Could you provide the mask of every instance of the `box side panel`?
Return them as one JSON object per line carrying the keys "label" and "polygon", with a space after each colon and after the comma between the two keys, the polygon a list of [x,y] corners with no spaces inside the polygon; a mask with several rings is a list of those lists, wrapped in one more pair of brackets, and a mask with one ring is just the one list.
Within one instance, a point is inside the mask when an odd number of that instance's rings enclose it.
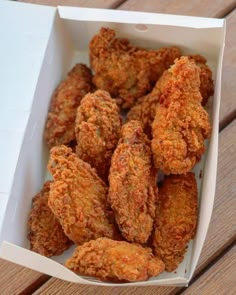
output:
{"label": "box side panel", "polygon": [[108,22],[95,22],[67,20],[63,20],[68,31],[74,43],[75,48],[80,51],[88,51],[89,43],[93,36],[98,33],[99,29],[102,27],[108,27],[114,29],[118,32],[116,36],[130,39],[133,45],[139,46],[147,48],[157,49],[164,46],[177,46],[181,48],[184,54],[190,53],[193,54],[200,53],[205,56],[208,60],[217,60],[221,44],[219,44],[219,36],[222,28],[212,28],[202,29],[178,27],[170,25],[165,26],[161,25],[154,25],[152,24],[146,25],[146,31],[141,31],[137,29],[136,24],[132,24]]}
{"label": "box side panel", "polygon": [[28,120],[38,77],[46,48],[55,12],[55,8],[48,8],[42,7],[38,9],[34,6],[30,5],[23,5],[8,1],[0,1],[0,8],[0,78],[0,136],[1,140],[0,149],[0,192],[9,194],[14,176],[15,171],[25,130]]}
{"label": "box side panel", "polygon": [[[184,54],[200,54],[206,57],[213,71],[213,76],[216,84],[215,97],[211,99],[208,107],[213,125],[212,139],[207,144],[209,150],[202,160],[194,169],[198,184],[199,198],[199,218],[200,216],[199,228],[195,240],[189,244],[189,247],[184,260],[179,266],[175,274],[163,273],[158,278],[154,278],[155,282],[174,276],[188,279],[195,267],[203,246],[212,211],[214,200],[215,178],[216,174],[218,131],[219,97],[219,86],[217,72],[219,69],[221,49],[224,33],[224,28],[209,28],[205,29],[187,28],[171,26],[147,25],[147,31],[144,32],[138,31],[134,24],[101,22],[83,22],[79,21],[80,25],[76,25],[78,21],[70,20],[64,20],[65,26],[73,41],[77,52],[74,56],[73,64],[86,60],[88,60],[87,48],[92,37],[97,33],[101,26],[109,27],[114,29],[119,32],[117,36],[129,38],[133,44],[149,48],[158,48],[161,46],[177,45],[181,48]],[[201,175],[205,166],[209,172],[205,172],[204,185],[202,189],[202,179]],[[207,210],[207,214],[203,213]],[[202,232],[202,225],[204,229]]]}
{"label": "box side panel", "polygon": [[117,23],[119,22],[124,23],[135,24],[139,23],[144,24],[167,25],[171,25],[184,27],[205,28],[219,27],[223,27],[223,20],[214,18],[198,17],[187,16],[166,14],[150,13],[129,11],[121,10],[123,11],[108,9],[110,10],[104,9],[80,8],[76,7],[68,7],[58,6],[59,13],[61,18],[73,20],[90,21],[103,21],[112,23],[113,22]]}
{"label": "box side panel", "polygon": [[71,42],[64,33],[61,21],[57,14],[56,16],[49,40],[43,63],[36,88],[33,103],[30,110],[30,115],[24,136],[24,138],[20,153],[10,197],[6,211],[0,241],[5,240],[24,247],[28,247],[27,236],[27,222],[31,204],[31,199],[40,189],[45,177],[46,165],[48,157],[47,154],[47,149],[43,141],[43,134],[45,122],[52,93],[67,71],[70,64],[72,53],[72,49]]}
{"label": "box side panel", "polygon": [[28,250],[9,243],[4,242],[0,248],[0,256],[8,260],[30,268],[64,280],[76,283],[91,285],[104,286],[118,286],[122,287],[129,286],[144,286],[167,285],[173,285],[177,284],[186,285],[188,280],[178,277],[167,279],[161,279],[157,281],[153,279],[144,282],[126,283],[118,284],[120,283],[108,283],[102,282],[98,280],[85,277],[81,277],[77,275],[68,269],[49,258],[40,255],[34,252]]}
{"label": "box side panel", "polygon": [[1,41],[0,52],[0,58],[1,64],[0,73],[1,89],[0,87],[1,106],[1,110],[10,111],[16,110],[19,111],[30,111],[32,102],[32,98],[36,87],[40,70],[51,29],[56,9],[51,7],[47,7],[21,4],[10,1],[0,1],[0,37]]}
{"label": "box side panel", "polygon": [[189,274],[189,281],[193,275],[193,274],[198,262],[204,243],[207,233],[213,209],[214,202],[216,181],[217,171],[218,149],[219,116],[220,103],[221,95],[221,83],[222,71],[223,57],[225,42],[226,26],[226,22],[224,27],[221,31],[218,37],[220,41],[218,41],[221,46],[219,54],[217,70],[217,74],[215,84],[215,91],[213,103],[212,108],[212,115],[211,119],[212,125],[212,133],[208,148],[206,160],[204,170],[204,176],[202,185],[201,196],[201,201],[199,211],[199,219],[198,226],[193,248],[193,253],[190,271]]}

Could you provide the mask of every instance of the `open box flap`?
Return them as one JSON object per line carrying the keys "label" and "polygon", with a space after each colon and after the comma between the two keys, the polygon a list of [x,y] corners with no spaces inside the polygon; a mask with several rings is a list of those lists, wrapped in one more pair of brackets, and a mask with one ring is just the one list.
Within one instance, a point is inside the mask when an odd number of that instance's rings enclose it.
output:
{"label": "open box flap", "polygon": [[[107,283],[94,279],[87,279],[77,275],[57,262],[56,262],[49,258],[40,255],[36,253],[7,242],[2,242],[0,249],[0,257],[21,265],[25,266],[29,268],[58,278],[64,280],[71,282],[91,285],[114,286],[138,286],[143,284],[143,282],[127,283],[120,284],[114,283]],[[146,286],[154,285],[177,284],[186,285],[188,280],[176,277],[172,279],[163,279],[156,282],[151,279],[145,282]],[[55,268],[57,271],[55,274]]]}
{"label": "open box flap", "polygon": [[130,23],[137,24],[137,19],[139,24],[147,24],[170,25],[183,27],[200,28],[219,28],[223,27],[224,21],[223,19],[217,19],[201,17],[196,17],[176,15],[140,12],[124,11],[114,10],[86,8],[70,7],[58,6],[58,9],[60,17],[70,20],[90,21],[113,22]]}
{"label": "open box flap", "polygon": [[9,197],[17,163],[30,113],[32,104],[34,99],[34,94],[48,41],[56,10],[57,8],[18,3],[11,1],[0,1],[0,38],[1,42],[0,51],[0,79],[1,83],[0,92],[0,136],[1,140],[0,149],[0,190],[1,196],[4,200],[1,201],[1,209],[0,228],[7,203]]}
{"label": "open box flap", "polygon": [[215,185],[211,185],[216,183],[217,171],[218,147],[219,118],[221,88],[222,70],[224,49],[225,45],[226,27],[226,22],[224,22],[224,29],[221,34],[222,44],[219,56],[219,59],[217,71],[217,79],[215,83],[215,96],[213,108],[212,127],[212,133],[210,143],[208,149],[209,154],[207,158],[205,163],[204,174],[204,179],[208,181],[203,181],[201,194],[206,195],[205,199],[201,201],[201,218],[199,218],[196,236],[195,241],[197,241],[194,246],[191,266],[189,274],[189,282],[192,277],[200,256],[206,237],[212,214],[214,203],[215,189]]}

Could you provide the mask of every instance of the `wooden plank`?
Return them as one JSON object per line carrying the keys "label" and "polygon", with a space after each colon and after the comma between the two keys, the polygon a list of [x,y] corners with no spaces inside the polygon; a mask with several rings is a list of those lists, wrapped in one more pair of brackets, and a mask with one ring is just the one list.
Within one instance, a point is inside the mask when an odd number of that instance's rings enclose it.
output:
{"label": "wooden plank", "polygon": [[15,294],[19,294],[27,289],[33,283],[37,283],[37,286],[42,285],[49,277],[40,273],[31,270],[12,263],[6,261],[2,259],[0,259],[0,272],[1,276],[0,281],[0,294],[3,295]]}
{"label": "wooden plank", "polygon": [[35,4],[45,5],[52,6],[56,6],[61,5],[68,6],[96,8],[115,8],[120,5],[125,1],[123,0],[20,0],[20,2],[30,3]]}
{"label": "wooden plank", "polygon": [[[218,170],[215,205],[212,218],[204,248],[196,271],[195,276],[201,271],[227,247],[235,239],[236,227],[235,202],[235,183],[232,181],[236,179],[236,154],[235,150],[236,142],[236,119],[231,124],[220,133],[219,146],[219,157]],[[144,293],[147,295],[153,294],[158,291],[158,294],[174,294],[179,291],[179,288],[169,287],[122,288],[116,287],[111,288],[109,287],[96,289],[96,287],[83,286],[61,281],[53,278],[43,285],[35,294],[56,294],[61,294],[59,292],[66,292],[67,295],[74,294],[96,294],[96,290],[99,290],[100,294],[125,294],[129,295],[133,294],[140,295]]]}
{"label": "wooden plank", "polygon": [[[50,279],[50,282],[45,283],[43,286],[33,293],[33,295],[49,295],[47,294],[54,295],[62,294],[71,295],[73,294],[99,295],[143,295],[143,294],[147,295],[166,294],[170,294],[172,288],[160,287],[154,287],[156,286],[150,287],[100,287],[83,285],[79,285],[66,282],[60,280],[54,279]],[[166,289],[170,289],[170,292],[166,293]]]}
{"label": "wooden plank", "polygon": [[236,16],[236,9],[230,13],[227,17],[227,26],[226,39],[224,57],[222,83],[222,95],[221,99],[220,118],[220,129],[227,125],[232,119],[236,117],[236,98],[235,100],[236,86],[235,80],[236,72],[236,43],[235,38]]}
{"label": "wooden plank", "polygon": [[217,0],[195,1],[184,0],[180,1],[172,0],[166,0],[164,1],[160,0],[152,1],[154,0],[139,1],[137,4],[137,0],[129,0],[122,4],[118,9],[127,10],[139,11],[152,12],[163,13],[176,14],[207,17],[223,17],[236,6],[236,0],[224,0],[226,1]]}
{"label": "wooden plank", "polygon": [[181,294],[186,295],[199,295],[197,294],[205,295],[212,294],[231,295],[236,294],[236,275],[235,277],[236,269],[236,245],[230,250],[212,267],[206,272],[195,282]]}
{"label": "wooden plank", "polygon": [[236,159],[236,154],[235,150],[236,144],[236,120],[235,120],[220,133],[219,145],[218,169],[215,202],[213,213],[206,240],[204,246],[202,254],[199,261],[195,275],[201,271],[230,244],[233,242],[236,237],[236,225],[235,202]]}

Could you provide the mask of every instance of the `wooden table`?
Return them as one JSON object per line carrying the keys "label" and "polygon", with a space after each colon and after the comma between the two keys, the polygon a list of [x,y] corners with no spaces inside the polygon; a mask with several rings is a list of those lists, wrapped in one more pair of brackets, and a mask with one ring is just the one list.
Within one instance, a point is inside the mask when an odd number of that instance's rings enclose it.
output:
{"label": "wooden table", "polygon": [[207,237],[201,257],[193,278],[188,288],[164,287],[131,287],[127,288],[113,287],[95,287],[83,286],[62,281],[2,260],[0,260],[0,295],[25,294],[87,294],[119,294],[123,295],[140,294],[150,295],[155,294],[218,294],[236,294],[236,0],[214,0],[196,1],[184,0],[180,1],[170,0],[148,0],[144,1],[136,0],[64,0],[25,0],[21,1],[47,5],[65,5],[102,8],[178,14],[195,16],[227,18],[227,32],[226,45],[224,57],[220,121],[219,150],[216,196],[213,214]]}

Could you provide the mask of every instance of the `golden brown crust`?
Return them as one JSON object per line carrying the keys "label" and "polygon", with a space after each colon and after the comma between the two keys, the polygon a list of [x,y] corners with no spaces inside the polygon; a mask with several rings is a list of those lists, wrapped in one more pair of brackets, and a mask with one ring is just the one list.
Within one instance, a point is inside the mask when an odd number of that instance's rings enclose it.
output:
{"label": "golden brown crust", "polygon": [[157,176],[157,172],[154,168],[153,170],[150,143],[143,131],[139,122],[137,121],[131,121],[123,126],[121,138],[115,151],[112,158],[112,162],[110,170],[109,179],[110,186],[109,189],[108,200],[114,212],[116,221],[123,236],[129,241],[134,242],[145,243],[150,235],[153,227],[153,221],[155,214],[155,208],[157,196],[157,188],[156,184]]}
{"label": "golden brown crust", "polygon": [[130,44],[128,40],[116,38],[114,30],[107,28],[102,28],[98,34],[94,36],[90,43],[90,61],[92,69],[96,72],[93,81],[97,88],[107,90],[111,95],[111,96],[116,98],[123,108],[128,108],[132,106],[136,100],[138,98],[148,93],[161,75],[174,61],[174,60],[181,55],[180,51],[177,47],[163,48],[156,50],[147,50],[135,47]]}
{"label": "golden brown crust", "polygon": [[82,160],[89,163],[94,168],[95,168],[98,174],[103,180],[107,181],[108,173],[109,171],[112,154],[116,146],[120,136],[121,120],[119,113],[119,109],[115,102],[106,91],[98,90],[96,92],[87,94],[82,100],[77,112],[75,128],[76,138],[77,142],[76,153]]}
{"label": "golden brown crust", "polygon": [[196,230],[198,213],[197,196],[197,185],[194,174],[189,172],[185,175],[171,175],[166,177],[159,189],[159,205],[156,214],[155,230],[153,244],[155,254],[164,261],[166,271],[174,271],[182,261],[189,241],[194,238]]}
{"label": "golden brown crust", "polygon": [[213,95],[214,93],[214,83],[212,77],[212,72],[208,65],[205,63],[207,62],[205,58],[203,56],[199,55],[190,55],[188,57],[194,60],[198,67],[199,65],[200,69],[200,91],[203,99],[202,101],[202,105],[204,106],[207,104],[209,97]]}
{"label": "golden brown crust", "polygon": [[130,110],[127,115],[127,117],[128,121],[133,120],[137,120],[141,122],[144,131],[148,136],[151,140],[152,123],[155,117],[157,104],[158,104],[160,96],[171,75],[168,70],[166,70],[157,82],[151,93],[145,96],[140,98],[137,102]]}
{"label": "golden brown crust", "polygon": [[33,198],[32,203],[32,208],[30,212],[28,223],[29,231],[28,237],[30,244],[31,250],[40,254],[48,257],[56,255],[61,255],[64,251],[68,249],[72,243],[64,233],[62,228],[58,220],[55,216],[50,209],[48,205],[48,199],[50,188],[51,181],[47,181],[43,186],[42,190]]}
{"label": "golden brown crust", "polygon": [[77,107],[79,106],[80,102],[84,95],[92,90],[92,77],[91,70],[84,65],[78,63],[68,74],[66,78],[59,85],[55,91],[52,98],[51,105],[49,110],[44,134],[46,142],[49,148],[62,144],[70,144],[75,138],[74,126],[76,114]]}
{"label": "golden brown crust", "polygon": [[138,281],[147,280],[149,277],[156,276],[164,271],[164,264],[158,257],[154,257],[150,248],[145,248],[137,244],[133,244],[123,241],[116,241],[105,238],[99,238],[99,239],[88,242],[81,246],[77,247],[72,257],[67,260],[65,265],[77,274],[96,277],[104,281],[122,282],[131,281]]}
{"label": "golden brown crust", "polygon": [[51,185],[51,187],[48,204],[52,211],[58,218],[63,228],[66,235],[77,244],[81,244],[92,239],[105,236],[107,237],[114,238],[115,230],[112,221],[113,215],[107,203],[107,187],[103,181],[98,177],[95,171],[89,164],[84,162],[73,153],[71,149],[65,146],[58,146],[51,149],[51,153],[48,168],[55,181]]}
{"label": "golden brown crust", "polygon": [[[166,70],[157,82],[151,93],[139,99],[135,105],[131,108],[127,116],[127,120],[139,120],[142,124],[145,133],[151,138],[152,136],[151,131],[152,127],[151,126],[156,114],[156,108],[159,102],[160,97],[165,87],[169,80],[172,76],[170,72]],[[200,91],[203,99],[201,103],[204,107],[208,101],[209,97],[213,95],[214,91],[214,84],[212,78],[212,73],[209,67],[206,63],[206,59],[200,55],[192,55],[187,57],[194,61],[200,68]]]}
{"label": "golden brown crust", "polygon": [[176,63],[171,67],[170,71],[172,75],[167,84],[160,97],[160,102],[157,106],[155,119],[152,125],[152,148],[155,166],[160,169],[166,174],[178,174],[185,173],[191,170],[197,162],[201,159],[201,155],[205,152],[204,140],[210,136],[211,132],[211,127],[208,114],[201,104],[202,98],[199,90],[200,84],[200,80],[199,76],[200,70],[197,65],[186,57],[182,57],[174,62]]}

